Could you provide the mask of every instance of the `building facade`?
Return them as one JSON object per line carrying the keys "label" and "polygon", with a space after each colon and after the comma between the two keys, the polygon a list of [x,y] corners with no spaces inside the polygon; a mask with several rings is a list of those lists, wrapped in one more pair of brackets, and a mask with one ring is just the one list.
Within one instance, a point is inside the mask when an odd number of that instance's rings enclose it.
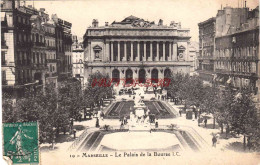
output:
{"label": "building facade", "polygon": [[110,78],[119,79],[138,79],[139,82],[143,82],[147,79],[152,79],[156,82],[158,79],[162,79],[170,72],[176,73],[178,72],[189,73],[192,63],[189,59],[189,39],[190,41],[189,29],[182,28],[180,23],[171,22],[170,26],[164,25],[162,20],[157,24],[133,16],[129,16],[120,22],[114,22],[109,25],[107,21],[104,26],[98,26],[98,22],[95,18],[92,23],[92,27],[88,28],[84,36],[85,66],[85,81],[87,81],[88,76],[93,73],[98,72],[104,74],[108,74]]}
{"label": "building facade", "polygon": [[260,75],[259,54],[259,6],[252,10],[251,10],[245,6],[242,8],[235,8],[227,7],[218,11],[216,18],[216,27],[214,43],[214,59],[213,57],[214,65],[214,79],[216,84],[223,85],[230,85],[234,87],[239,89],[247,87],[251,88],[253,90],[255,101],[259,110],[259,118],[260,116],[260,97],[259,90],[260,84],[259,79]]}
{"label": "building facade", "polygon": [[[257,69],[259,57],[259,22],[257,21],[259,18],[259,9],[257,8],[251,11],[247,8],[237,8],[233,9],[228,7],[223,10],[228,10],[224,13],[229,13],[228,11],[232,11],[238,14],[238,16],[243,19],[236,19],[232,17],[232,23],[227,30],[220,28],[216,36],[215,41],[216,45],[215,52],[215,71],[218,76],[218,80],[222,80],[219,82],[226,83],[228,79],[229,81],[234,87],[241,88],[249,85],[252,89],[256,89],[256,83],[258,79],[258,73]],[[222,18],[223,11],[219,11],[217,18],[219,17]],[[218,19],[216,19],[220,22],[224,22]]]}
{"label": "building facade", "polygon": [[72,49],[72,37],[71,30],[72,24],[62,19],[58,18],[59,17],[55,14],[53,15],[52,16],[52,20],[54,21],[55,27],[56,50],[57,64],[57,70],[59,75],[63,75],[60,77],[71,77],[72,75],[72,65],[71,61]]}
{"label": "building facade", "polygon": [[7,93],[15,97],[19,97],[23,95],[25,88],[35,87],[41,84],[35,80],[34,69],[32,58],[32,49],[34,45],[31,34],[33,29],[31,25],[31,18],[32,14],[24,11],[20,6],[19,1],[10,0],[6,0],[1,2],[1,54],[2,62],[1,66],[2,74],[2,87],[3,93]]}
{"label": "building facade", "polygon": [[199,51],[199,46],[198,42],[190,42],[189,47],[189,61],[192,61],[192,64],[190,70],[190,74],[192,75],[197,74],[197,70],[199,65],[198,61]]}
{"label": "building facade", "polygon": [[[67,74],[71,68],[70,64],[71,58],[71,46],[72,44],[70,30],[72,24],[55,17],[50,20],[49,15],[46,13],[44,8],[38,10],[29,5],[30,6],[21,5],[20,1],[10,0],[5,0],[1,2],[1,56],[2,62],[1,66],[2,76],[2,89],[4,93],[7,93],[14,97],[22,97],[26,89],[43,89],[46,83],[52,82],[57,84],[57,75],[61,75],[61,79],[68,78],[70,74]],[[69,58],[68,62],[64,61]],[[67,55],[65,59],[65,54]],[[64,77],[64,73],[66,73]]]}
{"label": "building facade", "polygon": [[46,50],[46,60],[48,69],[47,70],[46,79],[46,83],[52,83],[55,85],[57,84],[58,76],[57,71],[57,67],[56,50],[56,45],[55,30],[55,26],[53,21],[48,21],[44,23],[45,31],[45,44],[47,49]]}
{"label": "building facade", "polygon": [[216,18],[214,17],[202,22],[201,22],[198,24],[199,28],[199,53],[198,60],[199,64],[198,69],[199,76],[204,80],[210,82],[211,82],[213,78],[214,68],[214,58],[213,60],[214,52],[215,35],[216,29]]}
{"label": "building facade", "polygon": [[73,77],[74,77],[80,80],[82,84],[82,87],[84,84],[84,54],[84,50],[83,43],[78,41],[77,36],[73,36],[72,54],[72,69]]}

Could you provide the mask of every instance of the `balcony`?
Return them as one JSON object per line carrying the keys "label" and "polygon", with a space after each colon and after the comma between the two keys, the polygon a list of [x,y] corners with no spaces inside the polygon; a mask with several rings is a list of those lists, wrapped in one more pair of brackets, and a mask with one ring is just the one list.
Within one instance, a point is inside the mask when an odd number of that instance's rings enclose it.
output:
{"label": "balcony", "polygon": [[234,60],[241,61],[246,61],[244,60],[251,61],[257,61],[258,59],[258,57],[256,56],[237,56],[239,57],[235,56],[231,58]]}
{"label": "balcony", "polygon": [[48,50],[52,50],[56,51],[56,47],[51,46],[47,46],[46,44],[46,49]]}
{"label": "balcony", "polygon": [[17,41],[17,46],[20,47],[31,47],[33,45],[32,42],[25,42]]}
{"label": "balcony", "polygon": [[238,76],[251,77],[257,77],[257,74],[255,73],[247,72],[233,71],[233,74],[232,75]]}
{"label": "balcony", "polygon": [[224,69],[216,69],[215,72],[221,74],[231,74],[232,72],[228,70]]}
{"label": "balcony", "polygon": [[55,38],[55,34],[47,32],[45,32],[45,35],[48,36]]}
{"label": "balcony", "polygon": [[17,24],[16,24],[19,29],[24,29],[28,31],[32,30],[31,29],[31,25],[29,24],[25,24],[17,22]]}
{"label": "balcony", "polygon": [[227,61],[232,59],[229,57],[215,57],[215,60]]}
{"label": "balcony", "polygon": [[198,60],[205,60],[203,59],[208,60],[213,60],[213,56],[198,56],[198,58],[197,56]]}
{"label": "balcony", "polygon": [[34,46],[41,47],[45,47],[45,43],[38,42],[34,42]]}
{"label": "balcony", "polygon": [[46,62],[49,63],[57,63],[57,59],[46,59]]}

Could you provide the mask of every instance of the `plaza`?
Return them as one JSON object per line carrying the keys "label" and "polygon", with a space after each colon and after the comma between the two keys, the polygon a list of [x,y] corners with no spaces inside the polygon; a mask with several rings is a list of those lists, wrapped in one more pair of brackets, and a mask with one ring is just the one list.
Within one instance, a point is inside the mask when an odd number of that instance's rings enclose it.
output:
{"label": "plaza", "polygon": [[[154,151],[187,152],[196,152],[209,150],[209,144],[192,128],[190,126],[179,124],[180,117],[179,114],[179,109],[170,102],[166,100],[161,100],[155,99],[154,101],[155,94],[147,93],[142,92],[142,89],[136,89],[130,98],[129,95],[116,95],[115,99],[110,104],[103,108],[104,118],[100,116],[98,112],[88,123],[92,121],[94,125],[85,130],[76,141],[70,146],[69,150],[77,152],[98,153],[120,151]],[[151,116],[155,116],[153,121]],[[97,119],[99,127],[97,129]],[[142,111],[141,116],[139,111]]]}

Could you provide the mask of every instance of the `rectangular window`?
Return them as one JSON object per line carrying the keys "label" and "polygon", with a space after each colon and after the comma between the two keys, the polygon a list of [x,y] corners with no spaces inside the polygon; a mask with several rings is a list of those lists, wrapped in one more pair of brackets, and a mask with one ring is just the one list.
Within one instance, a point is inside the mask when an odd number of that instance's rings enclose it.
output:
{"label": "rectangular window", "polygon": [[1,61],[2,65],[6,65],[5,56],[5,51],[1,51]]}
{"label": "rectangular window", "polygon": [[36,54],[37,58],[37,63],[38,65],[40,61],[39,57],[40,59],[39,54],[39,53]]}
{"label": "rectangular window", "polygon": [[2,85],[7,85],[6,78],[6,71],[2,71]]}

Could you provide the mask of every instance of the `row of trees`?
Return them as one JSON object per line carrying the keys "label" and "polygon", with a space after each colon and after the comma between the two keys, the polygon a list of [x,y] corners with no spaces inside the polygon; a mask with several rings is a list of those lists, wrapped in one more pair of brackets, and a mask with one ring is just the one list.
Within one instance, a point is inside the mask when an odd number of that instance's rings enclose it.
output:
{"label": "row of trees", "polygon": [[[24,97],[20,98],[15,101],[9,96],[3,92],[2,104],[3,112],[3,122],[7,123],[14,122],[22,122],[37,121],[39,122],[40,138],[40,142],[46,142],[53,143],[55,137],[59,135],[60,131],[65,133],[72,130],[72,120],[76,120],[80,118],[83,112],[87,112],[84,110],[88,107],[100,106],[105,98],[111,96],[112,92],[112,87],[103,87],[91,88],[91,84],[86,84],[86,88],[82,89],[79,81],[75,79],[69,79],[62,82],[57,89],[53,84],[47,84],[44,90],[37,90],[37,91],[30,89],[25,92]],[[91,75],[89,80],[99,77],[106,77],[99,73]]]}
{"label": "row of trees", "polygon": [[239,89],[235,89],[228,84],[227,83],[227,87],[223,88],[218,87],[213,84],[213,86],[203,85],[203,81],[197,76],[184,75],[180,73],[171,76],[171,82],[167,89],[168,93],[172,96],[181,100],[184,100],[184,104],[187,106],[195,105],[202,112],[209,113],[213,115],[213,128],[215,128],[215,123],[216,121],[221,128],[221,133],[223,133],[224,125],[226,128],[226,135],[231,131],[235,133],[244,135],[244,146],[245,144],[245,137],[247,136],[252,146],[251,147],[255,149],[260,149],[260,122],[257,116],[257,111],[256,106],[253,100],[253,96],[252,92],[249,88]]}

